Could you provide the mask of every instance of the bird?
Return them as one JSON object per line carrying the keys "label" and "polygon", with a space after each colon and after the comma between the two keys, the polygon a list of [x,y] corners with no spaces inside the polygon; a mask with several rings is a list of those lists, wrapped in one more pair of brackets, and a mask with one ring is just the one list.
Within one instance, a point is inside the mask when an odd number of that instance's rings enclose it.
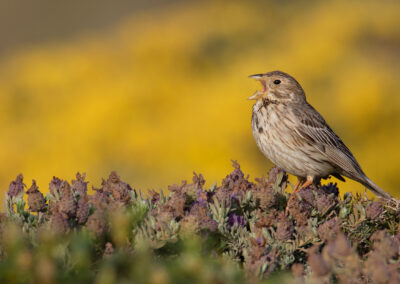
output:
{"label": "bird", "polygon": [[251,122],[253,135],[257,145],[263,154],[275,165],[285,171],[297,177],[298,181],[292,194],[313,184],[319,183],[321,179],[333,176],[345,182],[344,177],[357,181],[370,190],[376,195],[385,199],[392,199],[391,195],[383,190],[366,176],[356,159],[349,149],[327,123],[320,113],[308,103],[303,89],[296,79],[288,74],[281,71],[273,71],[249,76],[262,84],[262,90],[258,90],[247,99],[255,100],[252,110],[252,117]]}

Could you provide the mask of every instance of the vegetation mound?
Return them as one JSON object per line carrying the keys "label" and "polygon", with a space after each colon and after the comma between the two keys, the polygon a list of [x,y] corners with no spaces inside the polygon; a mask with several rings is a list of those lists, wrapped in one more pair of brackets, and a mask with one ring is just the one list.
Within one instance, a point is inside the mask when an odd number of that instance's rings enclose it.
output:
{"label": "vegetation mound", "polygon": [[142,283],[185,283],[192,281],[203,283],[255,283],[273,280],[316,282],[336,281],[341,283],[400,282],[400,251],[399,209],[386,200],[373,201],[364,196],[347,193],[341,199],[336,184],[331,183],[304,189],[290,199],[286,190],[289,184],[286,173],[277,168],[271,168],[268,178],[258,178],[252,183],[234,161],[234,170],[223,179],[220,186],[215,185],[208,189],[204,187],[205,181],[202,175],[194,174],[192,182],[169,186],[169,193],[150,191],[145,195],[125,183],[114,171],[102,184],[101,188],[93,188],[94,194],[88,195],[88,184],[84,175],[78,174],[71,183],[54,177],[49,186],[49,193],[44,197],[34,181],[29,189],[25,191],[22,174],[12,181],[6,196],[6,211],[0,217],[0,283],[29,283],[85,283],[89,282],[110,283],[134,281]]}

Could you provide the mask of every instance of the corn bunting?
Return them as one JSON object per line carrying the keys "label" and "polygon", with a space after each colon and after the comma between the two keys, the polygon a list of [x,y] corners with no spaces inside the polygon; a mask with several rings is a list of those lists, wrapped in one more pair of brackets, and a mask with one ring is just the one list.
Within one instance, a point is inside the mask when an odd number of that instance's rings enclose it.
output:
{"label": "corn bunting", "polygon": [[387,199],[391,199],[390,195],[375,184],[366,176],[353,155],[342,141],[327,124],[322,116],[307,102],[305,94],[299,83],[292,76],[280,71],[275,71],[262,74],[248,76],[261,82],[263,89],[255,92],[249,99],[257,101],[253,104],[252,123],[252,131],[257,144],[263,154],[277,166],[289,173],[297,176],[298,182],[293,192],[297,191],[332,175],[344,181],[344,176],[361,183],[377,195]]}

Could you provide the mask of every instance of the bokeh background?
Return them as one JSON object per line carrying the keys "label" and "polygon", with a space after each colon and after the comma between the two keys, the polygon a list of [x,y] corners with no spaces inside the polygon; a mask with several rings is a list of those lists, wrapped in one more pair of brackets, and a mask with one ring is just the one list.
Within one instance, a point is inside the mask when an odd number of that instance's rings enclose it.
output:
{"label": "bokeh background", "polygon": [[[307,93],[309,102],[317,108],[354,153],[370,178],[386,190],[399,197],[400,178],[400,1],[236,1],[116,0],[76,1],[28,0],[13,1],[0,0],[0,184],[1,196],[18,173],[23,173],[28,187],[33,177],[44,191],[53,175],[66,179],[72,179],[77,171],[84,172],[95,187],[112,170],[116,170],[126,182],[141,190],[165,188],[169,185],[191,177],[193,171],[203,173],[209,185],[221,180],[231,169],[231,159],[237,160],[250,178],[265,175],[271,164],[258,150],[252,136],[250,124],[252,102],[245,99],[260,87],[248,75],[277,69],[288,72],[300,81]],[[363,192],[363,187],[353,182],[339,183],[344,191]]]}

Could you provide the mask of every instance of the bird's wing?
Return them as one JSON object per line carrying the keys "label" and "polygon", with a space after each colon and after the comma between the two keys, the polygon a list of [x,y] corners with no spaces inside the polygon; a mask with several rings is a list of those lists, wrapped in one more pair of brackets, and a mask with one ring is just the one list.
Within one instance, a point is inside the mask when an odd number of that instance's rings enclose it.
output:
{"label": "bird's wing", "polygon": [[354,178],[364,176],[364,174],[360,166],[350,151],[341,140],[333,131],[318,112],[310,105],[306,104],[304,108],[296,108],[293,110],[295,115],[298,120],[296,131],[299,135],[305,139],[322,153],[333,165],[347,173],[346,175]]}

